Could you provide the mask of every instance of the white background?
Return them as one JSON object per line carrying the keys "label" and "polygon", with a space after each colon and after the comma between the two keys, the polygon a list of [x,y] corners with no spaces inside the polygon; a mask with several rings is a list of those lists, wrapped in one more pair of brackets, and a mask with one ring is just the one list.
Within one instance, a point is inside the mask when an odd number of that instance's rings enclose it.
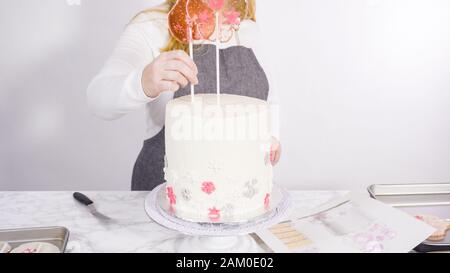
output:
{"label": "white background", "polygon": [[[266,44],[266,49],[270,51],[281,98],[283,158],[276,171],[276,181],[293,189],[347,189],[362,191],[371,183],[450,182],[450,0],[257,0],[259,20]],[[130,188],[131,171],[144,136],[144,118],[142,110],[113,122],[98,120],[91,115],[86,106],[85,90],[89,82],[107,59],[125,25],[135,13],[160,1],[132,0],[81,0],[81,5],[68,5],[77,0],[7,0],[0,2],[0,190],[126,190]]]}

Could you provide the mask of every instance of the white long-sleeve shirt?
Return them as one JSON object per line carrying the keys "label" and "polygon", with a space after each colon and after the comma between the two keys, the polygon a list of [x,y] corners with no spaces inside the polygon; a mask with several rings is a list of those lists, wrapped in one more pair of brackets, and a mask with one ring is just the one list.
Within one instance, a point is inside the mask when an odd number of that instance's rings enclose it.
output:
{"label": "white long-sleeve shirt", "polygon": [[[174,98],[174,92],[164,92],[155,98],[150,98],[144,93],[141,81],[144,68],[156,58],[160,53],[161,48],[165,47],[170,36],[168,29],[167,15],[158,11],[140,15],[127,26],[111,56],[97,76],[93,79],[88,88],[87,95],[89,107],[96,116],[108,120],[117,119],[132,111],[145,107],[147,128],[146,134],[147,138],[153,137],[164,127],[165,117],[165,109],[167,102]],[[279,117],[278,98],[267,60],[264,56],[258,38],[258,27],[254,21],[245,20],[241,23],[240,30],[229,43],[221,44],[221,48],[239,45],[247,47],[253,50],[269,81],[269,90],[268,101],[270,108],[272,135],[279,140]]]}

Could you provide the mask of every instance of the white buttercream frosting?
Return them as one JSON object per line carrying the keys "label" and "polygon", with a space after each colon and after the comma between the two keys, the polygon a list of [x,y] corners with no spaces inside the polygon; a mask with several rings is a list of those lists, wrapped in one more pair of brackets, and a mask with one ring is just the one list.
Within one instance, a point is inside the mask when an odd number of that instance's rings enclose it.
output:
{"label": "white buttercream frosting", "polygon": [[202,222],[241,222],[257,216],[264,213],[269,202],[272,189],[272,166],[267,159],[270,152],[271,137],[268,110],[268,105],[265,101],[248,97],[233,95],[220,95],[220,102],[215,94],[196,95],[194,100],[189,96],[182,97],[169,102],[166,109],[166,156],[165,179],[167,183],[167,199],[178,217],[191,221]]}

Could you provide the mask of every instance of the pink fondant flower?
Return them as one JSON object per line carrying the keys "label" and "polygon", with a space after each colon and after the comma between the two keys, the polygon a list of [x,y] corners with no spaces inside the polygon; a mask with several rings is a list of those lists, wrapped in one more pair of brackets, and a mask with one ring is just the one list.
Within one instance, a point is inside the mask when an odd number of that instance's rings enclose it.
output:
{"label": "pink fondant flower", "polygon": [[224,0],[209,0],[209,7],[212,9],[217,11],[218,10],[222,9],[222,8],[224,5]]}
{"label": "pink fondant flower", "polygon": [[264,199],[264,206],[267,208],[269,208],[270,204],[270,195],[271,194],[267,193]]}
{"label": "pink fondant flower", "polygon": [[209,219],[213,222],[218,222],[220,219],[220,210],[219,210],[214,207],[209,209],[209,213],[208,215]]}
{"label": "pink fondant flower", "polygon": [[226,18],[224,23],[226,24],[233,25],[238,25],[240,22],[240,13],[234,10],[230,10],[232,11],[229,11],[224,14],[225,18]]}
{"label": "pink fondant flower", "polygon": [[175,205],[176,203],[176,195],[175,195],[172,187],[167,187],[167,194],[169,201],[171,205]]}
{"label": "pink fondant flower", "polygon": [[216,189],[213,182],[212,182],[207,181],[202,183],[202,191],[208,194],[212,194]]}

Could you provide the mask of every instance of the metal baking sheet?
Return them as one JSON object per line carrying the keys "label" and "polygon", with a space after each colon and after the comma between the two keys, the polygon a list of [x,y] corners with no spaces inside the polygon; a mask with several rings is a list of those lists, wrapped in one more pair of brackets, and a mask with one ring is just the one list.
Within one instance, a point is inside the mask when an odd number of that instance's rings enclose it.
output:
{"label": "metal baking sheet", "polygon": [[69,230],[64,227],[43,227],[39,228],[32,228],[16,229],[0,230],[0,241],[6,242],[10,244],[12,248],[15,248],[22,244],[33,242],[45,242],[53,244],[59,248],[61,253],[65,252],[66,247],[69,237]]}
{"label": "metal baking sheet", "polygon": [[[369,186],[368,191],[373,198],[404,211],[414,216],[421,214],[429,214],[437,216],[443,219],[450,219],[450,183],[442,183],[440,184],[401,184],[379,185],[373,185]],[[416,250],[421,252],[442,251],[450,251],[450,233],[449,231],[443,241],[430,241],[426,240],[422,244],[418,246]]]}

